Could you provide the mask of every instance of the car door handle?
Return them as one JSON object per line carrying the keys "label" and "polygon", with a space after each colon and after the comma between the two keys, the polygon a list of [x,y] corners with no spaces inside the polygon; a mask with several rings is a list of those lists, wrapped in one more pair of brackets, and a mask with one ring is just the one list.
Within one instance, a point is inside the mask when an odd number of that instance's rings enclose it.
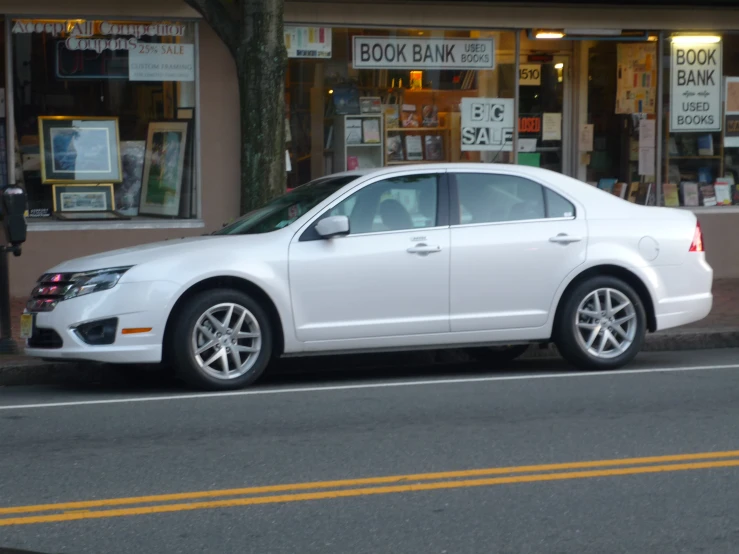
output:
{"label": "car door handle", "polygon": [[549,241],[555,243],[564,244],[566,245],[572,243],[581,241],[583,239],[580,237],[570,236],[564,233],[559,234],[550,238]]}
{"label": "car door handle", "polygon": [[407,253],[418,254],[428,254],[442,251],[441,250],[441,247],[437,245],[428,245],[424,243],[420,243],[416,245],[407,249]]}

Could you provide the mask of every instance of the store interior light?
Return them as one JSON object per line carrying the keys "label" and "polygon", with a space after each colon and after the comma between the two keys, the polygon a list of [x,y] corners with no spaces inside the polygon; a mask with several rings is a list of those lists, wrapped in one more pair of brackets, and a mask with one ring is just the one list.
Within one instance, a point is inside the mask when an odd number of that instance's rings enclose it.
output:
{"label": "store interior light", "polygon": [[535,39],[560,39],[565,36],[563,32],[557,31],[537,31],[535,35]]}
{"label": "store interior light", "polygon": [[333,88],[332,90],[331,88],[328,92],[328,94],[333,94],[334,92]]}
{"label": "store interior light", "polygon": [[556,63],[554,67],[559,70],[563,69],[564,67],[564,63],[563,63],[559,62],[561,63]]}
{"label": "store interior light", "polygon": [[671,37],[672,42],[678,44],[698,44],[717,43],[721,41],[721,37],[716,35],[680,35]]}

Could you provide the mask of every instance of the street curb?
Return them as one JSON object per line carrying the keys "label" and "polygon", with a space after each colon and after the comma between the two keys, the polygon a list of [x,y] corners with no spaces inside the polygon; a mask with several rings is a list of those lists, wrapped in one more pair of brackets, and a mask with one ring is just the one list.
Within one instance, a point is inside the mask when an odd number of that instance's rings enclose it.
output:
{"label": "street curb", "polygon": [[[126,370],[121,370],[109,365],[92,363],[84,364],[65,362],[47,362],[30,359],[16,358],[5,363],[0,356],[0,387],[43,385],[82,385],[86,386],[102,384],[119,385],[131,384],[131,378],[140,379],[142,375],[126,375]],[[468,363],[473,361],[464,350],[448,350],[387,353],[368,355],[342,355],[330,357],[289,359],[278,362],[281,366],[300,371],[307,371],[314,362],[318,369],[379,368],[395,366],[410,366],[419,367],[455,363]],[[739,348],[739,327],[661,332],[647,335],[642,351],[649,352]],[[543,347],[532,345],[520,359],[560,358],[555,345],[551,344]]]}

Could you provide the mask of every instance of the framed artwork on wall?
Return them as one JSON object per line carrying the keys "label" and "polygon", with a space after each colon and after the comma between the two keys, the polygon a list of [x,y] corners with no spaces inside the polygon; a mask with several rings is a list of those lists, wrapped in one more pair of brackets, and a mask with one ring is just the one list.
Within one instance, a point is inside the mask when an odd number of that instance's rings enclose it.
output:
{"label": "framed artwork on wall", "polygon": [[185,164],[190,131],[190,122],[186,120],[180,121],[158,121],[149,123],[144,162],[143,176],[139,214],[172,217],[179,216],[183,181],[185,173]]}
{"label": "framed artwork on wall", "polygon": [[38,118],[41,179],[43,184],[64,183],[72,184],[99,183],[119,183],[122,179],[118,122],[116,117],[43,116]]}

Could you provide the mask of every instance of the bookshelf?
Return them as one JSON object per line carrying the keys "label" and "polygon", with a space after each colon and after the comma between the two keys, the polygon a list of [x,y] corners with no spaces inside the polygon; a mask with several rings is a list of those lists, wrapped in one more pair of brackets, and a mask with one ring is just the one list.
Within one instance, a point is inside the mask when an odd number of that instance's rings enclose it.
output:
{"label": "bookshelf", "polygon": [[[384,150],[384,164],[389,166],[394,165],[436,163],[452,160],[451,144],[451,128],[449,114],[445,112],[439,112],[439,125],[435,127],[405,127],[399,126],[385,127],[385,142],[387,146]],[[408,144],[409,137],[419,137],[421,145],[420,155],[421,159],[410,157]],[[398,153],[394,156],[391,151],[393,143],[400,146],[394,150]],[[436,153],[432,156],[428,150],[435,148]],[[409,139],[418,142],[419,139]],[[439,137],[436,140],[430,137]],[[435,141],[432,145],[431,141]]]}
{"label": "bookshelf", "polygon": [[[358,163],[358,169],[377,168],[383,167],[385,147],[384,121],[383,114],[366,114],[340,115],[335,117],[333,129],[334,135],[333,142],[334,146],[333,167],[333,172],[340,172],[355,168],[348,160]],[[377,142],[372,142],[368,140],[376,138]]]}
{"label": "bookshelf", "polygon": [[[725,163],[723,132],[689,133],[678,133],[671,136],[669,125],[670,119],[670,113],[666,110],[663,118],[665,127],[664,134],[665,138],[664,147],[664,170],[662,178],[663,182],[670,182],[676,180],[670,171],[670,166],[679,164],[678,170],[681,178],[675,183],[679,186],[681,181],[699,181],[698,174],[702,167],[709,166],[713,172],[711,182],[723,177],[725,172],[724,161]],[[713,153],[704,155],[699,154],[699,138],[711,135]],[[673,145],[677,150],[677,154],[673,153]]]}

